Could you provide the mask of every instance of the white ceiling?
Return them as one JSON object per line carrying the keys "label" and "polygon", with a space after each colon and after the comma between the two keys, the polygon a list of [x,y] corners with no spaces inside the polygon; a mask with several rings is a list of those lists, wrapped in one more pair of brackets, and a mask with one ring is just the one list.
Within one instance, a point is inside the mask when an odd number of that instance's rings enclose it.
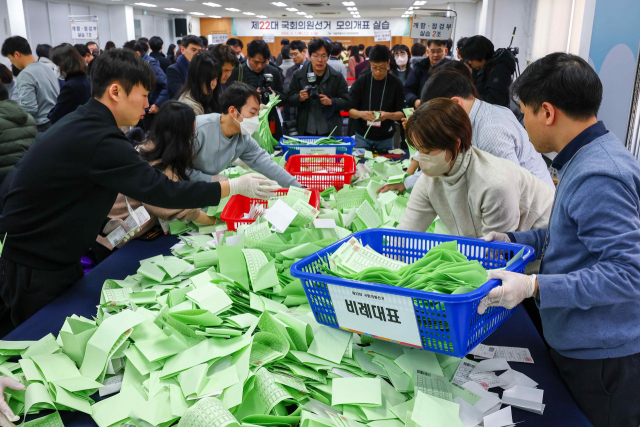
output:
{"label": "white ceiling", "polygon": [[[255,18],[255,16],[247,15],[242,12],[249,12],[269,18],[288,18],[305,19],[294,11],[287,11],[285,7],[278,7],[271,4],[271,0],[212,0],[208,3],[220,4],[220,7],[212,7],[204,4],[208,0],[89,0],[103,4],[129,4],[137,9],[178,15],[195,12],[203,13],[203,18],[211,16],[242,18]],[[316,19],[322,18],[348,18],[352,16],[347,7],[342,4],[342,0],[282,0],[290,8],[295,8],[312,16]],[[353,0],[362,19],[375,17],[398,18],[410,7],[414,5],[414,0]],[[420,9],[430,8],[445,9],[448,0],[429,0]],[[142,2],[155,5],[157,7],[140,6],[136,2]],[[165,10],[165,8],[174,8],[183,10],[183,12],[174,12]],[[241,12],[232,12],[224,9],[231,8],[239,9]],[[321,6],[314,7],[307,4],[320,4]],[[461,0],[465,2],[473,2],[476,0]]]}

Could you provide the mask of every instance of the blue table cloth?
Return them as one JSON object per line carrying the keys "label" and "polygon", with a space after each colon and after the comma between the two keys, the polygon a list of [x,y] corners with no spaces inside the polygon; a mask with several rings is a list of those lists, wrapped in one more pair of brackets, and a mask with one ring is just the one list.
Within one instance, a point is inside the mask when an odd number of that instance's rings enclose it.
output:
{"label": "blue table cloth", "polygon": [[[139,267],[139,261],[159,254],[170,255],[170,247],[177,243],[177,238],[172,236],[162,236],[154,241],[148,242],[135,240],[116,252],[77,282],[72,287],[17,328],[3,339],[8,340],[38,340],[50,332],[57,336],[67,316],[74,314],[90,318],[96,314],[102,286],[106,279],[124,279],[127,275],[134,274]],[[523,308],[519,306],[514,314],[490,336],[485,340],[484,344],[528,348],[534,360],[535,364],[511,363],[512,368],[523,373],[539,383],[538,388],[544,390],[544,402],[546,406],[543,416],[513,408],[513,422],[526,421],[525,426],[530,427],[539,426],[588,427],[593,426],[578,407],[561,378],[532,322]],[[97,426],[87,414],[61,411],[62,418],[66,427]]]}

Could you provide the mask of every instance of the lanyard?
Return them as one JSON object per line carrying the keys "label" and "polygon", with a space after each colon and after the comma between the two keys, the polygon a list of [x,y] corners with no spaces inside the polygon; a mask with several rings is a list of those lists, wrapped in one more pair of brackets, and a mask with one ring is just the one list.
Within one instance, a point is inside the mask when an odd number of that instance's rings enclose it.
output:
{"label": "lanyard", "polygon": [[[385,91],[386,89],[387,77],[389,75],[385,76],[385,80],[380,104],[380,109],[377,111],[382,111],[382,107]],[[373,111],[371,109],[371,102],[372,90],[373,82],[374,78],[372,73],[371,76],[372,78],[370,88],[369,107],[369,111]]]}
{"label": "lanyard", "polygon": [[580,148],[572,157],[569,161],[564,168],[564,171],[560,177],[556,190],[556,196],[553,201],[552,208],[549,219],[549,225],[547,228],[547,232],[545,236],[545,241],[542,248],[541,253],[541,258],[540,271],[542,271],[542,262],[546,253],[547,248],[549,244],[550,238],[550,225],[552,216],[554,211],[558,193],[560,188],[561,183],[569,167],[575,158],[583,148],[585,148],[588,144]]}

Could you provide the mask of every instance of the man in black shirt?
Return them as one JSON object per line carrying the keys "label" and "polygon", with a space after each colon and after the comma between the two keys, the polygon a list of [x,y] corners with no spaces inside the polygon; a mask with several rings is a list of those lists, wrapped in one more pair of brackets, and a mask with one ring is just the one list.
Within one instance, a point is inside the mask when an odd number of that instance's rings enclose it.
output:
{"label": "man in black shirt", "polygon": [[81,257],[90,247],[103,229],[107,216],[119,193],[158,207],[177,209],[199,208],[218,204],[221,198],[234,193],[263,198],[276,187],[259,174],[243,181],[244,177],[220,183],[192,182],[175,182],[140,158],[119,127],[136,125],[148,107],[148,92],[155,87],[155,76],[148,63],[131,51],[112,49],[98,56],[91,79],[93,98],[60,120],[45,133],[39,134],[35,142],[3,185],[7,190],[0,222],[0,236],[7,237],[0,260],[0,295],[5,307],[0,307],[0,317],[10,315],[12,323],[17,326],[60,294],[82,276]]}
{"label": "man in black shirt", "polygon": [[[399,78],[388,72],[391,57],[391,53],[388,47],[381,45],[376,45],[371,50],[370,57],[371,73],[362,74],[352,86],[350,91],[351,107],[349,113],[351,118],[356,119],[356,147],[379,151],[393,149],[395,127],[394,121],[401,120],[404,116],[402,110],[405,104],[404,91],[402,83]],[[374,112],[380,113],[377,119]]]}

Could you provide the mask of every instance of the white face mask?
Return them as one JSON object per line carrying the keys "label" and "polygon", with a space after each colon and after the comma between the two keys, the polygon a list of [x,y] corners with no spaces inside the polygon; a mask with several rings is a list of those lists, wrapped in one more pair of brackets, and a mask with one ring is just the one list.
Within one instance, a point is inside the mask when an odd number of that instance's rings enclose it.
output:
{"label": "white face mask", "polygon": [[238,113],[244,120],[241,122],[234,118],[240,125],[242,135],[250,136],[254,134],[260,126],[259,117],[255,116],[250,118],[245,118]]}
{"label": "white face mask", "polygon": [[408,61],[408,57],[406,56],[402,56],[395,59],[396,63],[398,66],[402,66],[406,65]]}
{"label": "white face mask", "polygon": [[447,151],[443,150],[442,152],[436,155],[430,155],[423,153],[419,153],[419,164],[421,169],[423,173],[431,177],[437,177],[448,173],[451,167],[450,165],[453,155],[451,161],[446,161],[446,155]]}

